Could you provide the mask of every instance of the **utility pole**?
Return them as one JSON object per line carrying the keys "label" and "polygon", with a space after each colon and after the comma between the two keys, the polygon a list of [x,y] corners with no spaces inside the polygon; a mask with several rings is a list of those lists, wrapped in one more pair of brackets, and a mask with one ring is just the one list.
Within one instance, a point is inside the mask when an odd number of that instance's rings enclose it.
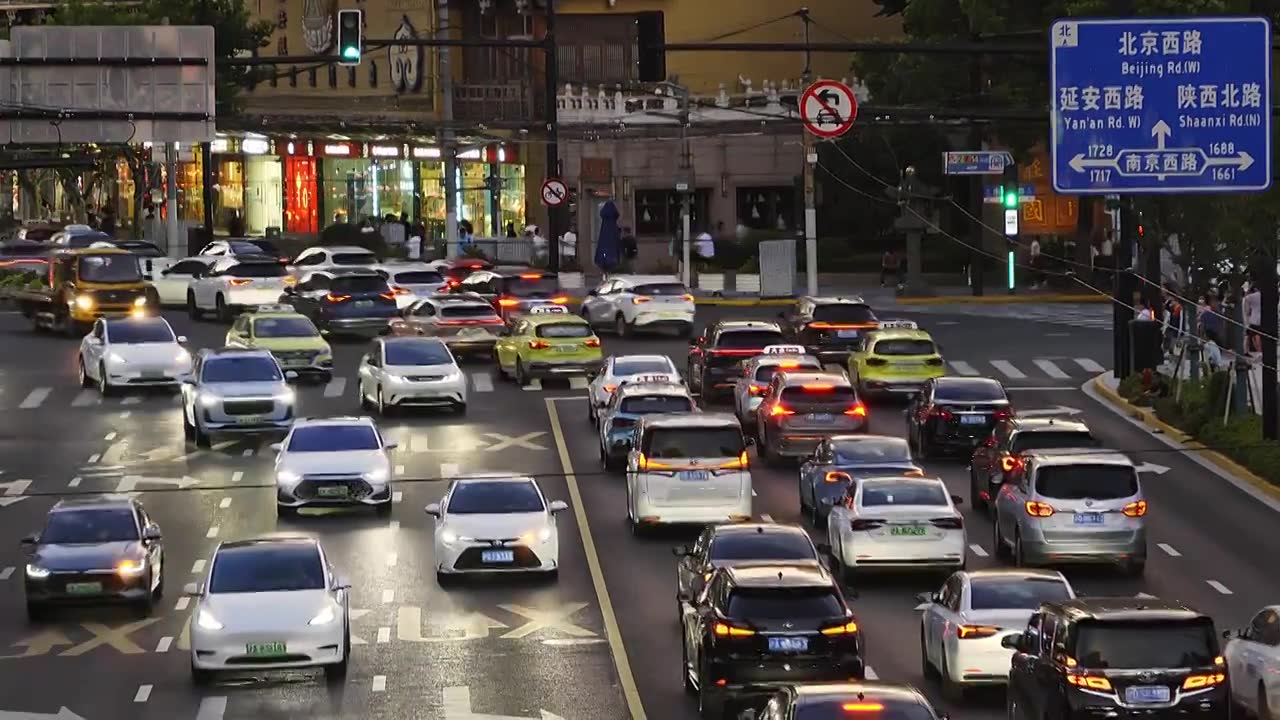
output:
{"label": "utility pole", "polygon": [[[556,17],[555,0],[546,0],[545,65],[544,71],[545,81],[547,136],[546,158],[547,176],[557,178],[562,178],[559,156],[558,137],[558,64],[556,40]],[[548,207],[548,225],[545,237],[548,244],[548,267],[551,272],[560,272],[560,236],[564,233],[565,223],[562,217],[568,203],[568,198],[560,206]]]}
{"label": "utility pole", "polygon": [[[973,296],[980,296],[984,295],[985,240],[984,223],[976,222],[971,223],[970,245],[969,279]],[[980,176],[976,178],[962,178],[968,182],[968,189],[970,194],[969,211],[976,218],[981,219],[984,214],[984,178]],[[975,106],[981,102],[982,94],[982,56],[975,56],[970,59],[970,92]],[[978,123],[970,124],[968,144],[975,151],[983,150],[985,141],[984,126]],[[979,39],[977,33],[970,33],[975,42]]]}
{"label": "utility pole", "polygon": [[1280,237],[1273,236],[1269,243],[1268,251],[1259,253],[1260,271],[1256,277],[1261,294],[1262,356],[1262,434],[1264,439],[1273,441],[1280,437],[1280,425],[1278,421],[1277,372],[1277,335],[1280,324],[1280,294],[1277,290],[1277,276],[1276,267],[1278,246]]}
{"label": "utility pole", "polygon": [[176,176],[178,147],[176,143],[169,142],[165,144],[166,166],[166,202],[165,206],[166,218],[166,254],[172,254],[174,248],[180,247],[178,238],[179,230],[178,223],[177,190]]}
{"label": "utility pole", "polygon": [[1122,380],[1132,373],[1131,336],[1130,324],[1134,317],[1132,308],[1135,279],[1133,275],[1133,243],[1136,232],[1135,212],[1132,207],[1132,200],[1109,195],[1108,201],[1113,213],[1112,229],[1114,266],[1113,270],[1113,317],[1114,373],[1116,378]]}
{"label": "utility pole", "polygon": [[692,193],[694,186],[694,171],[691,144],[688,134],[690,123],[690,109],[691,101],[689,88],[673,85],[680,102],[679,123],[680,121],[682,149],[680,178],[676,189],[681,192],[681,258],[682,282],[686,288],[692,287],[691,247],[692,243],[691,232]]}
{"label": "utility pole", "polygon": [[[459,246],[458,175],[457,147],[453,127],[454,116],[453,107],[453,83],[450,46],[442,44],[438,49],[438,60],[441,94],[441,111],[444,128],[442,135],[442,161],[444,168],[444,177],[446,220],[445,236],[446,242],[445,256],[452,259],[462,254]],[[450,13],[448,0],[437,0],[437,35],[440,40],[447,40],[450,30]]]}
{"label": "utility pole", "polygon": [[[818,261],[816,207],[815,167],[818,158],[812,134],[802,129],[802,136],[804,201],[805,205],[804,216],[807,293],[811,295],[818,295]],[[802,81],[806,88],[813,83],[810,27],[812,20],[807,7],[802,7],[797,13],[804,26],[805,60]]]}

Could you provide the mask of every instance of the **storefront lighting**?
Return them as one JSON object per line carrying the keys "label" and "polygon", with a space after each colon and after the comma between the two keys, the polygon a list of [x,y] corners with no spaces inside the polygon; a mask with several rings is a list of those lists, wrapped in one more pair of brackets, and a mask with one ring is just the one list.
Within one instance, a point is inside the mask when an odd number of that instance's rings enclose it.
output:
{"label": "storefront lighting", "polygon": [[263,155],[270,151],[270,143],[267,139],[253,138],[245,138],[241,143],[241,149],[244,154],[249,155]]}
{"label": "storefront lighting", "polygon": [[212,153],[225,153],[229,152],[229,142],[227,138],[220,137],[213,140],[210,147]]}
{"label": "storefront lighting", "polygon": [[379,146],[375,145],[371,147],[370,152],[373,157],[390,158],[398,158],[400,154],[400,149],[394,146]]}
{"label": "storefront lighting", "polygon": [[326,144],[323,148],[324,154],[327,156],[347,156],[351,154],[351,149],[349,145],[343,144]]}
{"label": "storefront lighting", "polygon": [[506,162],[506,157],[505,148],[499,146],[497,154],[497,159],[500,164]]}
{"label": "storefront lighting", "polygon": [[482,158],[481,150],[477,148],[460,153],[456,156],[460,159],[467,160],[478,160]]}
{"label": "storefront lighting", "polygon": [[287,154],[291,155],[295,154],[295,143],[291,141],[287,145]]}
{"label": "storefront lighting", "polygon": [[412,151],[413,158],[418,159],[437,159],[441,157],[441,149],[434,147],[414,147]]}

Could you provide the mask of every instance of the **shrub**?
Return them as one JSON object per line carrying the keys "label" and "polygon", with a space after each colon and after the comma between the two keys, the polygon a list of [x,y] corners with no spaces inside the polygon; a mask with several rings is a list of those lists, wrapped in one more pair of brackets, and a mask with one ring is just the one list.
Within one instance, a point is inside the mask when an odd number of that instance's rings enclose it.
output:
{"label": "shrub", "polygon": [[1216,421],[1205,423],[1197,437],[1203,444],[1218,451],[1256,473],[1271,483],[1280,485],[1280,443],[1266,441],[1263,437],[1261,418],[1252,413],[1242,416],[1233,416],[1223,425],[1220,415]]}

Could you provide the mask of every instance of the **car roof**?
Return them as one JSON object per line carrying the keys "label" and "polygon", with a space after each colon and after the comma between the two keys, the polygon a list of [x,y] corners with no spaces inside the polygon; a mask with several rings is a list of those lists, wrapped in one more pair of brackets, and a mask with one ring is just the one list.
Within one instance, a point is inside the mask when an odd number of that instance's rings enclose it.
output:
{"label": "car roof", "polygon": [[724,523],[711,526],[712,535],[716,537],[754,534],[763,535],[767,534],[776,535],[786,534],[791,535],[801,535],[808,539],[808,534],[806,530],[798,525],[793,524],[754,522],[747,523]]}
{"label": "car roof", "polygon": [[62,254],[71,255],[89,256],[98,255],[129,255],[133,254],[127,250],[112,246],[109,247],[103,246],[98,247],[78,248],[68,248],[57,251]]}
{"label": "car roof", "polygon": [[341,266],[325,268],[315,272],[320,273],[324,273],[335,277],[340,276],[376,276],[386,278],[376,270],[371,268],[356,266]]}
{"label": "car roof", "polygon": [[995,385],[1003,387],[999,380],[988,377],[972,377],[952,376],[948,375],[935,378],[934,382],[939,387],[951,387],[962,388],[969,387],[976,388],[980,387],[985,388]]}
{"label": "car roof", "polygon": [[522,275],[535,275],[553,279],[558,277],[558,274],[532,267],[524,266],[496,266],[485,270],[494,274],[506,277]]}
{"label": "car roof", "polygon": [[276,310],[262,311],[246,314],[252,324],[261,319],[273,319],[305,317],[305,315],[296,311]]}
{"label": "car roof", "polygon": [[163,316],[156,315],[154,316],[120,316],[112,317],[108,316],[101,318],[106,324],[111,325],[121,324],[128,325],[130,324],[143,325],[163,324],[171,327],[168,322]]}
{"label": "car roof", "polygon": [[1011,428],[1016,432],[1065,431],[1090,432],[1089,427],[1083,422],[1068,418],[1039,417],[1031,418],[1020,418],[1015,416],[1011,421]]}
{"label": "car roof", "polygon": [[781,328],[778,323],[770,321],[738,320],[724,320],[718,322],[718,330],[722,332],[727,331],[754,330],[769,330],[781,332]]}
{"label": "car roof", "polygon": [[526,475],[491,472],[478,472],[458,476],[454,478],[455,483],[464,484],[471,482],[504,482],[516,484],[521,483],[531,483],[536,485],[537,483],[534,477]]}
{"label": "car roof", "polygon": [[64,511],[95,509],[132,509],[138,503],[132,498],[126,495],[104,494],[95,496],[67,498],[59,500],[51,507],[49,512],[53,513]]}
{"label": "car roof", "polygon": [[352,245],[354,246],[317,246],[317,249],[322,249],[334,254],[341,253],[375,254],[369,249],[362,247]]}
{"label": "car roof", "polygon": [[805,296],[800,299],[818,305],[836,305],[840,304],[847,305],[865,305],[867,304],[861,296]]}
{"label": "car roof", "polygon": [[616,392],[623,396],[642,395],[690,396],[690,392],[685,386],[675,383],[643,382],[645,383],[624,383],[617,388]]}
{"label": "car roof", "polygon": [[616,355],[612,358],[615,365],[620,362],[627,361],[652,361],[663,362],[667,364],[671,364],[670,356],[659,354],[627,354],[623,355]]}
{"label": "car roof", "polygon": [[233,357],[274,357],[269,350],[252,348],[220,347],[222,348],[205,348],[200,351],[201,355],[208,358]]}
{"label": "car roof", "polygon": [[674,275],[656,275],[627,274],[623,275],[613,275],[607,279],[625,282],[636,285],[645,284],[657,284],[661,283],[682,284],[681,279]]}
{"label": "car roof", "polygon": [[783,372],[774,377],[781,377],[786,387],[792,387],[810,384],[825,384],[840,387],[847,387],[851,386],[850,380],[844,374],[825,372]]}
{"label": "car roof", "polygon": [[771,353],[758,355],[749,358],[746,362],[750,363],[754,363],[757,368],[772,366],[787,363],[795,363],[799,362],[804,363],[815,364],[822,368],[821,360],[812,355],[799,353],[791,354]]}
{"label": "car roof", "polygon": [[1081,464],[1135,467],[1132,459],[1121,453],[1104,449],[1083,451],[1079,449],[1057,449],[1035,450],[1023,453],[1023,457],[1029,460],[1033,458],[1040,467],[1053,466],[1065,466]]}
{"label": "car roof", "polygon": [[589,325],[585,319],[571,313],[566,312],[564,313],[541,313],[521,314],[519,317],[523,320],[527,320],[536,325],[555,323],[560,323],[582,325]]}
{"label": "car roof", "polygon": [[428,336],[404,335],[390,335],[377,338],[378,341],[388,345],[395,344],[425,344],[446,345],[440,337]]}
{"label": "car roof", "polygon": [[988,568],[976,570],[961,571],[963,576],[970,580],[993,579],[1006,579],[1010,580],[1025,579],[1065,580],[1064,576],[1058,571],[1046,569],[1028,568]]}
{"label": "car roof", "polygon": [[927,704],[925,696],[913,686],[867,681],[863,682],[799,684],[790,686],[789,691],[794,694],[797,703],[827,701],[835,699],[850,700],[857,699],[913,702]]}
{"label": "car roof", "polygon": [[376,423],[370,416],[332,416],[328,417],[302,417],[295,420],[292,427],[307,426],[334,426],[365,425],[376,428]]}
{"label": "car roof", "polygon": [[319,549],[320,545],[318,539],[300,534],[288,533],[282,533],[274,535],[262,536],[243,540],[225,541],[219,544],[215,551],[215,557],[217,553],[266,548],[272,546],[288,545],[301,547],[307,546]]}
{"label": "car roof", "polygon": [[645,427],[678,428],[721,427],[732,427],[740,429],[741,425],[737,417],[731,413],[723,412],[710,412],[708,413],[681,413],[645,416],[640,421]]}
{"label": "car roof", "polygon": [[909,484],[931,485],[935,486],[940,485],[946,490],[945,482],[941,478],[934,476],[924,476],[902,475],[886,473],[885,474],[861,475],[855,477],[854,482],[861,485],[878,482],[886,482],[890,481],[898,483]]}
{"label": "car roof", "polygon": [[726,567],[725,571],[736,586],[746,588],[801,588],[834,587],[833,578],[824,567],[808,563],[779,563],[775,561],[766,563],[744,563]]}
{"label": "car roof", "polygon": [[1114,597],[1089,597],[1044,604],[1060,611],[1071,621],[1087,619],[1110,620],[1192,620],[1208,616],[1182,603],[1158,598]]}
{"label": "car roof", "polygon": [[867,334],[873,340],[916,339],[932,339],[931,334],[927,331],[919,329],[912,329],[893,328],[889,329],[884,329],[874,330]]}

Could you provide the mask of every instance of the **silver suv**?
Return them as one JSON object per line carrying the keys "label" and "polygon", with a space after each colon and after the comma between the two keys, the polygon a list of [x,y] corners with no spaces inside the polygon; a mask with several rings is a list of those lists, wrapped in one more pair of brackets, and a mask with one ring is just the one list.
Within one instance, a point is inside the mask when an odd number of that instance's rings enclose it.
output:
{"label": "silver suv", "polygon": [[288,431],[295,416],[295,394],[285,381],[296,379],[298,374],[293,371],[284,372],[272,354],[265,350],[223,348],[215,350],[204,350],[197,356],[191,377],[182,385],[184,435],[199,447],[209,447],[213,434],[247,434],[284,433]]}
{"label": "silver suv", "polygon": [[1023,454],[1023,468],[1008,474],[995,499],[994,546],[999,557],[1012,558],[1019,567],[1068,563],[1099,563],[1119,565],[1134,576],[1143,574],[1147,555],[1145,517],[1148,508],[1136,468],[1130,458],[1115,452],[1077,450],[1045,450]]}

